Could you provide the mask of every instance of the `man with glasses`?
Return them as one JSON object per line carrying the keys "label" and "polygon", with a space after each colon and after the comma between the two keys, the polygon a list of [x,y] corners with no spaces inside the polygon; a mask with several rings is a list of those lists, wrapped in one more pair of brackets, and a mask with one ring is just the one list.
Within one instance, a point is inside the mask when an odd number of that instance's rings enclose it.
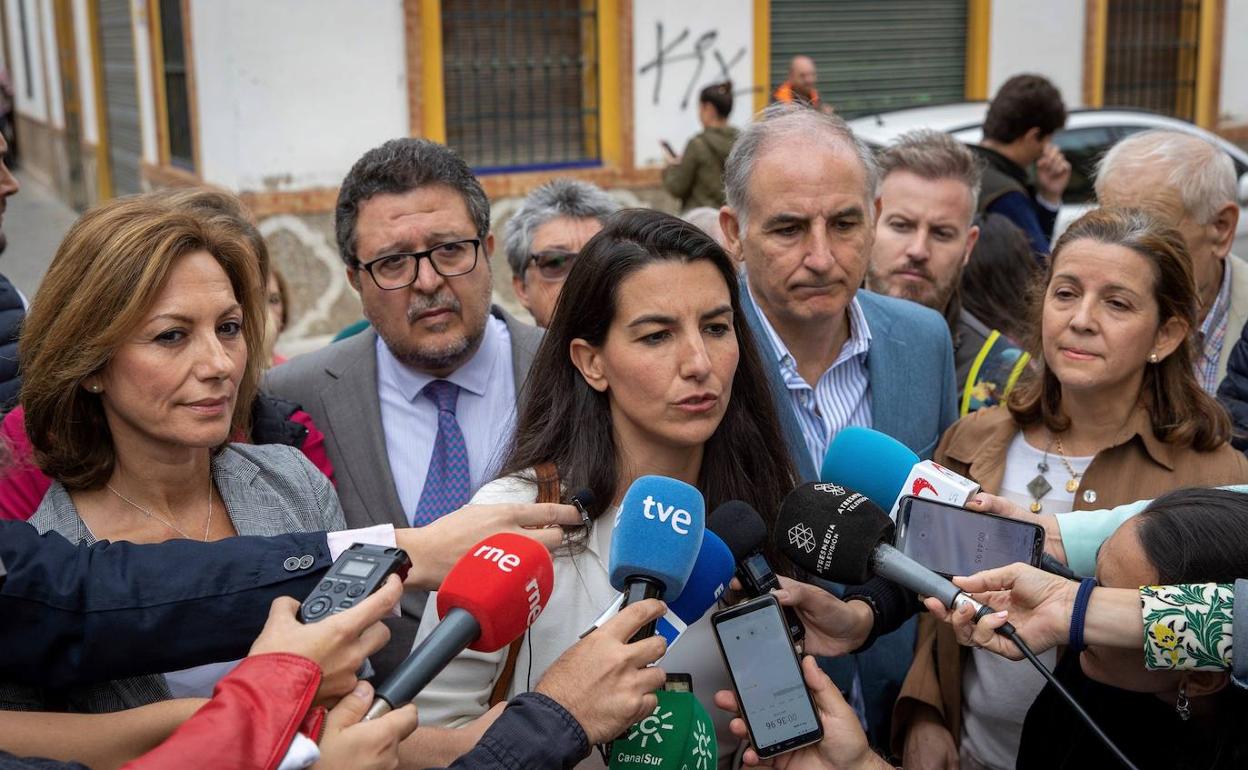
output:
{"label": "man with glasses", "polygon": [[539,327],[547,327],[566,277],[579,251],[602,227],[605,219],[620,208],[620,203],[594,184],[568,179],[556,179],[532,191],[507,223],[503,232],[503,248],[513,273],[513,287],[520,302],[532,315]]}
{"label": "man with glasses", "polygon": [[[348,279],[359,295],[371,329],[273,369],[264,382],[267,392],[302,404],[323,431],[348,526],[359,528],[377,524],[424,526],[467,503],[474,491],[486,480],[512,429],[516,398],[541,338],[541,331],[516,321],[491,303],[492,276],[489,258],[493,248],[487,195],[464,161],[451,149],[427,140],[403,137],[366,152],[349,171],[340,189],[335,216],[336,237]],[[392,642],[371,660],[383,678],[410,652],[426,595],[408,593],[402,603],[403,617],[391,622]]]}

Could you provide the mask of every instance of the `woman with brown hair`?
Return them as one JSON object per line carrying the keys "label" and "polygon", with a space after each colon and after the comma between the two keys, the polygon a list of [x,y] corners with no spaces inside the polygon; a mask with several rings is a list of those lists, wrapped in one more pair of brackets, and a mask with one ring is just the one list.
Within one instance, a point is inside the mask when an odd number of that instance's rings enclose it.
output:
{"label": "woman with brown hair", "polygon": [[[167,196],[152,194],[111,201],[85,214],[66,235],[31,306],[20,345],[24,378],[21,399],[36,465],[54,481],[30,522],[41,531],[55,530],[72,541],[121,540],[148,544],[180,537],[209,541],[240,534],[264,535],[344,528],[343,515],[331,484],[295,447],[230,443],[233,437],[247,435],[259,378],[265,318],[261,269],[244,233],[215,217],[172,204]],[[0,708],[93,712],[117,711],[181,695],[205,694],[224,669],[122,680],[56,693],[0,686]]]}
{"label": "woman with brown hair", "polygon": [[[1037,371],[1011,394],[1008,404],[979,411],[955,423],[944,435],[933,459],[1037,514],[1107,507],[1159,495],[1180,486],[1209,486],[1248,482],[1248,460],[1229,446],[1230,425],[1224,410],[1198,386],[1193,370],[1197,299],[1190,260],[1179,234],[1138,211],[1100,209],[1080,217],[1058,240],[1032,314],[1031,350]],[[909,767],[972,767],[1015,767],[1024,716],[1045,682],[1026,662],[1007,661],[980,650],[963,653],[949,628],[926,617],[921,621],[915,659],[895,708],[893,740]],[[1042,656],[1052,667],[1054,652]]]}

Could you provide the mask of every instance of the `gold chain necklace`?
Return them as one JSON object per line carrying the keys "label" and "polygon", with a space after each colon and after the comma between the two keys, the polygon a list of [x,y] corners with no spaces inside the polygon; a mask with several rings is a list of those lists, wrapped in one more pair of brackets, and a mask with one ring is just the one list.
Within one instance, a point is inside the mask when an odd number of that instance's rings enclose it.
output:
{"label": "gold chain necklace", "polygon": [[1065,455],[1063,446],[1059,436],[1053,436],[1054,443],[1060,460],[1071,477],[1066,483],[1065,487],[1067,492],[1073,493],[1077,491],[1083,474],[1076,472],[1069,462]]}
{"label": "gold chain necklace", "polygon": [[[139,505],[117,491],[110,483],[106,483],[106,487],[116,496],[129,505],[138,510],[150,519],[154,519],[188,539],[195,540],[193,536],[163,517],[154,513],[148,509]],[[203,542],[208,542],[213,513],[212,500],[212,478],[210,470],[208,489],[208,511],[203,538]]]}

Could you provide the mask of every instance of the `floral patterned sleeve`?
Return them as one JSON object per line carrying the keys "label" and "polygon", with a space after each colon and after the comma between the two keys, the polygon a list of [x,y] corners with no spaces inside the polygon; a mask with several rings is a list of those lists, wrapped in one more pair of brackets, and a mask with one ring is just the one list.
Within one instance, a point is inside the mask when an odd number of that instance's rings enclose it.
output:
{"label": "floral patterned sleeve", "polygon": [[1227,670],[1231,667],[1234,589],[1233,584],[1206,583],[1168,586],[1144,586],[1139,589],[1145,634],[1145,663],[1148,670]]}

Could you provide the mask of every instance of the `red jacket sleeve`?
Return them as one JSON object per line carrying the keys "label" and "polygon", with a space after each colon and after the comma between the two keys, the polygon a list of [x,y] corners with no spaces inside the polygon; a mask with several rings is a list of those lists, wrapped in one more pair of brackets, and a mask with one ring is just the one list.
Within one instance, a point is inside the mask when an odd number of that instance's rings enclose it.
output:
{"label": "red jacket sleeve", "polygon": [[38,507],[51,484],[51,480],[40,471],[33,461],[33,448],[25,432],[23,408],[19,405],[6,414],[0,427],[0,436],[7,446],[10,456],[8,466],[0,477],[0,519],[28,520]]}
{"label": "red jacket sleeve", "polygon": [[162,770],[187,767],[189,757],[211,757],[211,765],[222,770],[273,770],[279,766],[310,708],[321,679],[321,670],[312,660],[284,653],[273,653],[247,658],[217,684],[212,699],[156,749],[124,766],[124,770]]}
{"label": "red jacket sleeve", "polygon": [[334,475],[334,469],[325,448],[325,436],[316,426],[310,415],[305,411],[300,409],[291,414],[290,420],[304,425],[307,429],[307,435],[301,449],[307,458],[336,486]]}

